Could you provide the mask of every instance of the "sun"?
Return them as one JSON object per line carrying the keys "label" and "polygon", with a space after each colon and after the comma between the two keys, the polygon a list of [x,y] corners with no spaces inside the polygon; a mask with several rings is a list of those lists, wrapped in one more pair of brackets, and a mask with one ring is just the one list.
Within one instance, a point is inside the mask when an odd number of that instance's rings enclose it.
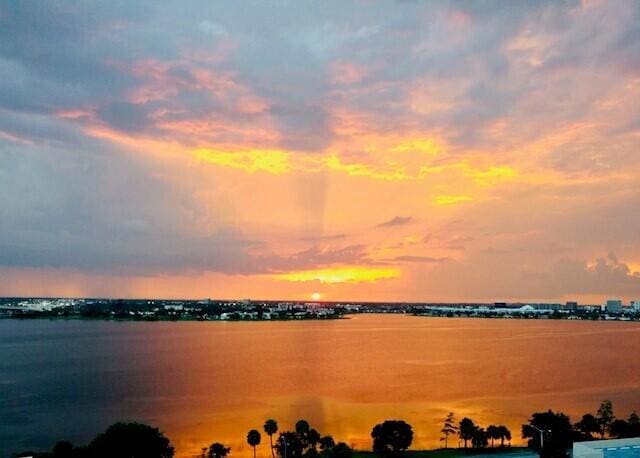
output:
{"label": "sun", "polygon": [[311,299],[315,301],[317,301],[321,299],[321,294],[317,292],[313,292],[311,295]]}

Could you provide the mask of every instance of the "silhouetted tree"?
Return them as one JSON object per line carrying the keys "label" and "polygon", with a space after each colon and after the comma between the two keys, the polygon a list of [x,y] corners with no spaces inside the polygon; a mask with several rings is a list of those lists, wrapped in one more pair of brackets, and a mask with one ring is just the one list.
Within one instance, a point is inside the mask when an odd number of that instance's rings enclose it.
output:
{"label": "silhouetted tree", "polygon": [[315,429],[311,428],[307,436],[308,444],[314,451],[317,447],[320,442],[321,436],[319,432]]}
{"label": "silhouetted tree", "polygon": [[373,439],[373,450],[374,452],[386,457],[398,456],[410,447],[413,439],[413,431],[411,426],[402,420],[388,420],[375,426],[370,434]]}
{"label": "silhouetted tree", "polygon": [[331,450],[330,454],[330,458],[351,458],[353,454],[353,450],[344,442],[340,442],[334,446]]}
{"label": "silhouetted tree", "polygon": [[511,441],[511,433],[509,429],[504,425],[500,425],[499,427],[498,425],[499,437],[498,437],[501,441],[500,447],[504,447],[504,441],[506,440]]}
{"label": "silhouetted tree", "polygon": [[308,433],[310,429],[310,425],[309,424],[306,420],[301,419],[296,422],[295,427],[295,431],[300,435],[304,435]]}
{"label": "silhouetted tree", "polygon": [[332,436],[326,435],[328,436],[321,437],[319,443],[320,441],[320,449],[323,450],[328,450],[334,448],[336,444]]}
{"label": "silhouetted tree", "polygon": [[461,420],[459,424],[458,431],[459,436],[464,442],[464,448],[467,448],[468,441],[472,440],[476,429],[476,426],[472,420],[466,417]]}
{"label": "silhouetted tree", "polygon": [[609,433],[612,437],[619,438],[625,438],[640,437],[640,419],[635,412],[632,412],[627,420],[617,419],[612,421],[608,428]]}
{"label": "silhouetted tree", "polygon": [[222,458],[226,457],[229,453],[231,449],[230,447],[226,447],[221,443],[215,442],[209,447],[208,454],[208,458]]}
{"label": "silhouetted tree", "polygon": [[295,431],[298,436],[305,449],[308,445],[308,438],[310,431],[310,427],[309,423],[305,420],[301,419],[296,422],[295,427]]}
{"label": "silhouetted tree", "polygon": [[501,434],[499,427],[495,425],[489,425],[486,429],[486,436],[491,442],[491,446],[493,449],[494,445],[494,440],[499,439],[500,437],[500,432]]}
{"label": "silhouetted tree", "polygon": [[615,418],[611,401],[605,399],[601,404],[597,412],[596,418],[598,423],[600,426],[600,430],[601,438],[604,439],[606,433],[610,425]]}
{"label": "silhouetted tree", "polygon": [[247,442],[253,449],[254,458],[256,457],[256,446],[260,444],[261,440],[261,436],[258,430],[253,429],[248,432],[247,437]]}
{"label": "silhouetted tree", "polygon": [[91,458],[173,458],[174,450],[169,441],[157,428],[138,423],[117,423],[110,426],[105,432],[98,435],[88,446],[86,450],[86,455]]}
{"label": "silhouetted tree", "polygon": [[596,418],[591,414],[585,414],[580,421],[575,424],[574,427],[576,430],[583,434],[585,439],[592,440],[593,438],[592,434],[600,433],[601,429],[599,424]]}
{"label": "silhouetted tree", "polygon": [[640,418],[634,410],[630,415],[627,421],[628,423],[628,432],[627,430],[628,437],[640,437]]}
{"label": "silhouetted tree", "polygon": [[488,444],[487,435],[484,429],[480,427],[476,427],[472,439],[472,444],[474,448],[486,448]]}
{"label": "silhouetted tree", "polygon": [[272,458],[275,458],[273,440],[273,435],[277,433],[278,431],[278,425],[275,419],[268,419],[265,423],[263,427],[265,432],[269,437],[270,441],[270,445],[272,456]]}
{"label": "silhouetted tree", "polygon": [[[539,451],[541,457],[567,457],[567,449],[571,447],[573,440],[576,439],[575,434],[568,416],[562,413],[550,411],[544,412],[534,413],[528,423],[522,426],[522,438],[529,438],[528,445],[532,449]],[[540,432],[538,429],[542,430],[544,435],[544,447],[541,448],[540,437]]]}
{"label": "silhouetted tree", "polygon": [[444,447],[446,450],[448,447],[448,436],[457,433],[457,428],[455,420],[454,412],[449,412],[444,420],[443,425],[441,431],[442,435],[443,433],[445,446]]}
{"label": "silhouetted tree", "polygon": [[305,447],[300,438],[296,432],[287,431],[280,433],[275,445],[275,449],[279,456],[285,458],[298,458],[302,457]]}
{"label": "silhouetted tree", "polygon": [[55,458],[72,458],[73,452],[73,446],[70,442],[66,441],[58,441],[54,446],[52,450],[53,456]]}
{"label": "silhouetted tree", "polygon": [[628,422],[624,420],[620,419],[615,419],[617,420],[612,421],[610,425],[608,430],[610,435],[615,438],[626,438],[630,437],[630,426]]}

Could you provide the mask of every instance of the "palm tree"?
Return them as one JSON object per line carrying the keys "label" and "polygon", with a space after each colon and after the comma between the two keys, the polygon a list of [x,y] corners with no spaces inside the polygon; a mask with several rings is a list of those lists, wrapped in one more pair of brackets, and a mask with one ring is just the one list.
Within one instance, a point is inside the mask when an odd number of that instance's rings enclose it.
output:
{"label": "palm tree", "polygon": [[476,431],[477,427],[471,419],[465,417],[461,420],[459,424],[458,431],[459,436],[464,442],[464,447],[466,450],[468,441],[473,439]]}
{"label": "palm tree", "polygon": [[505,426],[503,425],[499,425],[501,426],[498,426],[499,433],[499,437],[501,441],[500,447],[504,447],[504,443],[505,439],[509,441],[511,441],[511,433],[509,429]]}
{"label": "palm tree", "polygon": [[306,448],[310,445],[309,442],[310,424],[305,420],[301,419],[296,422],[295,427],[295,431],[299,438],[304,448]]}
{"label": "palm tree", "polygon": [[273,435],[277,433],[278,431],[278,425],[275,419],[268,419],[265,423],[263,427],[266,434],[269,435],[270,441],[270,449],[271,447],[272,458],[275,458],[274,448],[272,439]]}
{"label": "palm tree", "polygon": [[260,444],[261,440],[261,436],[258,430],[253,429],[248,432],[247,437],[247,443],[254,448],[253,449],[254,458],[256,458],[256,446]]}
{"label": "palm tree", "polygon": [[486,430],[486,435],[491,441],[491,448],[495,447],[494,446],[494,441],[495,439],[499,439],[501,433],[499,427],[494,425],[489,425]]}

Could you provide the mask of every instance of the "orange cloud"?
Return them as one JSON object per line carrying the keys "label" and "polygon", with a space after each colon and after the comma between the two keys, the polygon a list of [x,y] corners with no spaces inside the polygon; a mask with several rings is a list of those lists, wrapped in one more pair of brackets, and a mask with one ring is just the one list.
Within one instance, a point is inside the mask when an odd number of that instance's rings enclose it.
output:
{"label": "orange cloud", "polygon": [[325,162],[326,167],[333,170],[341,171],[353,176],[363,176],[376,179],[393,181],[410,179],[411,177],[407,176],[402,168],[396,165],[385,165],[379,166],[362,163],[344,163],[337,154],[333,153],[328,156]]}
{"label": "orange cloud", "polygon": [[66,119],[73,119],[88,118],[92,117],[96,114],[93,109],[72,109],[70,110],[60,110],[55,112],[55,115],[61,118]]}
{"label": "orange cloud", "polygon": [[449,205],[469,201],[473,200],[473,198],[467,195],[440,195],[435,197],[434,201],[436,205]]}
{"label": "orange cloud", "polygon": [[269,277],[279,280],[294,282],[300,282],[317,281],[328,284],[349,283],[375,282],[379,280],[396,278],[400,276],[400,270],[396,268],[378,267],[345,266],[341,267],[325,268],[290,272],[272,275]]}
{"label": "orange cloud", "polygon": [[500,181],[513,179],[518,175],[517,170],[510,166],[489,166],[485,168],[473,166],[466,161],[462,161],[443,165],[431,166],[422,167],[420,173],[421,177],[436,173],[442,173],[448,171],[459,171],[463,176],[471,178],[477,184],[486,186]]}
{"label": "orange cloud", "polygon": [[283,151],[273,150],[225,151],[203,148],[194,151],[194,155],[201,161],[243,170],[250,173],[262,171],[278,175],[290,172],[291,166],[288,153]]}
{"label": "orange cloud", "polygon": [[334,62],[331,66],[330,74],[330,79],[333,84],[351,84],[359,82],[366,76],[366,71],[361,67],[352,63],[344,62]]}

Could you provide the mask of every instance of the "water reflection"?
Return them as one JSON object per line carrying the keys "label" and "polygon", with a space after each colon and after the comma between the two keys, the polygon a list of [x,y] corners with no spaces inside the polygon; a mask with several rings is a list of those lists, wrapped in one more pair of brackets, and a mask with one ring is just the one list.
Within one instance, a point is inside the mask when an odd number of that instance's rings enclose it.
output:
{"label": "water reflection", "polygon": [[[361,315],[349,320],[322,322],[236,323],[132,323],[63,321],[0,321],[0,449],[4,454],[26,447],[50,447],[56,439],[65,438],[82,444],[115,420],[140,420],[157,425],[172,439],[180,456],[195,454],[215,440],[232,445],[232,456],[250,456],[250,448],[243,442],[249,428],[260,429],[266,418],[277,418],[281,429],[291,429],[296,420],[303,417],[322,432],[362,448],[370,446],[369,432],[374,424],[388,418],[403,418],[414,426],[416,447],[438,447],[440,420],[452,409],[460,418],[466,414],[485,425],[491,422],[508,424],[517,440],[522,423],[532,411],[554,407],[575,416],[596,408],[601,399],[610,398],[621,415],[640,408],[640,366],[633,356],[640,352],[640,325],[629,323],[416,318],[396,315]],[[259,456],[268,456],[265,439],[258,449]]]}

